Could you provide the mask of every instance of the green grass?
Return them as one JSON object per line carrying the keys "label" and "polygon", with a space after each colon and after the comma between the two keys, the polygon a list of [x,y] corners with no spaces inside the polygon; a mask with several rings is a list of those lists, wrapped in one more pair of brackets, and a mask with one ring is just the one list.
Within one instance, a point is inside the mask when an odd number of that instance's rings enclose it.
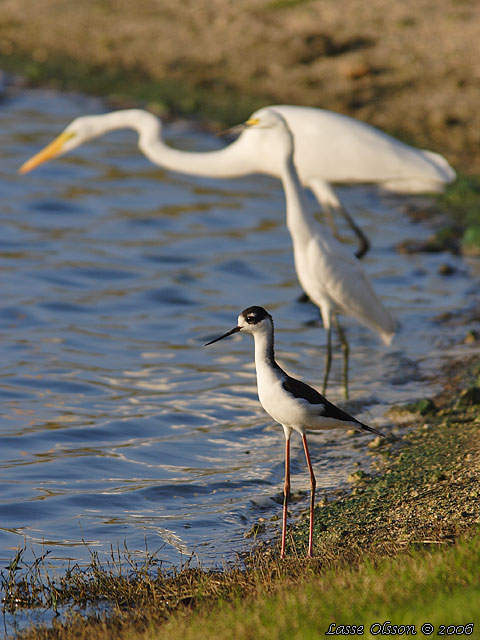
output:
{"label": "green grass", "polygon": [[467,226],[471,224],[480,223],[480,176],[467,176],[463,174],[459,174],[456,180],[439,199],[439,203],[442,209],[450,215],[454,216],[458,223],[463,226]]}
{"label": "green grass", "polygon": [[289,9],[296,7],[302,4],[307,4],[313,0],[272,0],[266,7],[268,10]]}
{"label": "green grass", "polygon": [[[275,563],[257,565],[250,576],[247,591],[238,573],[225,590],[221,574],[217,574],[218,592],[215,597],[215,575],[201,577],[201,572],[192,572],[197,575],[189,584],[183,583],[183,606],[174,606],[175,590],[161,596],[152,591],[151,600],[142,597],[133,616],[121,605],[115,616],[106,617],[101,615],[86,617],[74,613],[67,625],[55,620],[51,628],[36,628],[15,637],[24,639],[63,640],[79,639],[100,640],[190,640],[198,639],[279,640],[328,638],[326,632],[332,624],[363,626],[363,638],[383,637],[370,631],[373,625],[381,625],[388,621],[395,625],[413,626],[420,638],[428,636],[421,634],[421,626],[426,623],[434,625],[436,638],[441,625],[480,625],[480,530],[475,526],[468,537],[459,538],[455,544],[447,543],[410,551],[391,558],[364,559],[355,567],[346,566],[324,570],[314,561],[302,560],[289,564]],[[158,615],[155,610],[165,605],[164,597],[169,599],[172,610],[169,615]],[[113,579],[110,597],[115,597],[115,583]],[[471,637],[478,637],[476,630]]]}
{"label": "green grass", "polygon": [[447,249],[457,244],[462,252],[467,255],[480,255],[480,176],[467,176],[463,174],[459,174],[456,180],[437,200],[440,209],[449,219],[449,223],[445,225],[437,232],[436,236],[439,246]]}
{"label": "green grass", "polygon": [[36,62],[26,55],[5,56],[0,54],[0,68],[6,71],[21,73],[30,86],[45,86],[60,90],[72,90],[91,95],[104,96],[110,100],[114,106],[140,104],[164,116],[178,115],[189,116],[222,126],[231,126],[243,121],[256,109],[272,100],[268,96],[250,95],[246,93],[240,94],[225,82],[200,79],[197,74],[185,75],[185,82],[166,77],[162,79],[153,79],[138,69],[92,64],[71,59],[67,56],[58,57],[52,54],[46,62]]}
{"label": "green grass", "polygon": [[369,631],[371,624],[389,622],[399,625],[415,625],[418,636],[423,637],[419,629],[424,622],[432,623],[437,631],[440,625],[463,625],[473,622],[480,625],[480,579],[478,569],[480,565],[480,539],[477,535],[454,546],[446,546],[427,552],[416,552],[375,563],[366,561],[357,569],[331,570],[296,584],[282,584],[270,595],[262,595],[246,602],[239,600],[233,604],[221,604],[212,611],[199,611],[187,619],[176,616],[163,627],[160,634],[150,629],[145,638],[177,639],[210,638],[235,638],[239,640],[257,638],[268,640],[297,638],[304,640],[325,637],[330,624],[364,625],[364,637],[378,637]]}

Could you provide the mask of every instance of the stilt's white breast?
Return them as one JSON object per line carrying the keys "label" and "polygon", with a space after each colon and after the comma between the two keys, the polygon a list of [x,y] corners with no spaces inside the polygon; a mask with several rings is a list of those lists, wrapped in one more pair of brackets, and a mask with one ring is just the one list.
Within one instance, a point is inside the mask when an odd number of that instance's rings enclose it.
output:
{"label": "stilt's white breast", "polygon": [[[281,424],[292,428],[303,433],[305,423],[308,418],[308,412],[301,402],[284,389],[282,384],[283,380],[283,376],[275,375],[276,372],[270,370],[269,375],[258,376],[258,389],[259,399],[264,409],[273,419]],[[317,407],[321,410],[321,405]]]}

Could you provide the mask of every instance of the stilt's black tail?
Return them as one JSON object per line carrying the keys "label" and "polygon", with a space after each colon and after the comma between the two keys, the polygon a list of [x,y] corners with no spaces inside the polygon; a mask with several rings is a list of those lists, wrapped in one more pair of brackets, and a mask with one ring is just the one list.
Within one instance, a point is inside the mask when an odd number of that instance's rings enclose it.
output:
{"label": "stilt's black tail", "polygon": [[386,437],[386,436],[374,428],[367,425],[359,422],[360,426],[362,431],[370,432],[382,437]]}

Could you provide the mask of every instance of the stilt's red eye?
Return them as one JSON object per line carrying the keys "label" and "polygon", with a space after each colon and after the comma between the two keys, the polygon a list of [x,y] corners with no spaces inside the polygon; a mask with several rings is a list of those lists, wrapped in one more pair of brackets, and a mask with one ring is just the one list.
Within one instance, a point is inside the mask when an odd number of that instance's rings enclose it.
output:
{"label": "stilt's red eye", "polygon": [[255,323],[257,316],[255,314],[251,314],[246,317],[247,323]]}

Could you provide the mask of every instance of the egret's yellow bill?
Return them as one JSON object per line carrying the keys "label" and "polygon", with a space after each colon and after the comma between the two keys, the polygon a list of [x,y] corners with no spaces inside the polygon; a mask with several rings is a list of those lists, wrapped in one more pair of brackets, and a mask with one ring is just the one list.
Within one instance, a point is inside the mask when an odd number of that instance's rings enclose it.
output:
{"label": "egret's yellow bill", "polygon": [[35,155],[24,163],[18,170],[19,173],[24,174],[32,170],[42,163],[51,159],[61,153],[63,147],[66,142],[73,137],[74,133],[63,132],[48,145]]}

